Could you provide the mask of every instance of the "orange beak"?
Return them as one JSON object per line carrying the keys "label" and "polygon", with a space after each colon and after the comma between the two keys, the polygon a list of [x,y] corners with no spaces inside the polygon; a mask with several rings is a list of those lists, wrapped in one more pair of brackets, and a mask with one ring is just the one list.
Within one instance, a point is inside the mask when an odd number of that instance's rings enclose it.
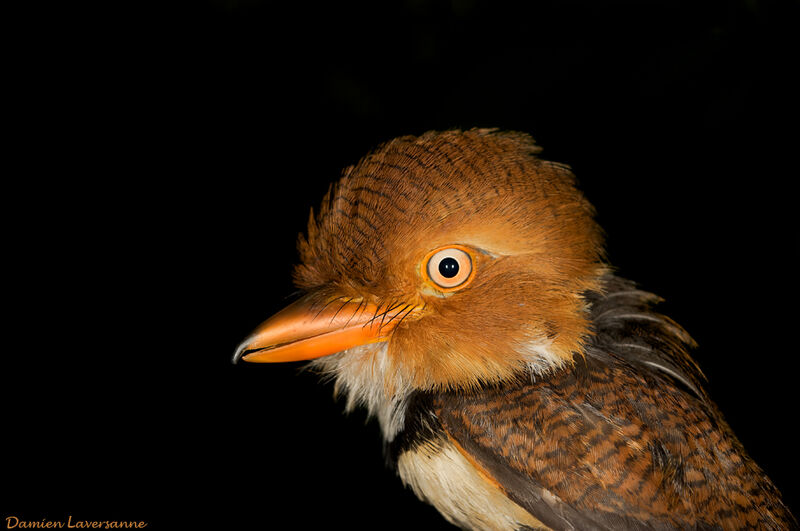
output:
{"label": "orange beak", "polygon": [[272,363],[314,359],[346,350],[355,346],[388,340],[390,334],[399,323],[411,314],[419,313],[420,307],[401,303],[382,307],[357,299],[340,297],[321,304],[311,296],[307,296],[286,307],[263,323],[237,348],[233,358],[234,364],[240,359],[250,362]]}

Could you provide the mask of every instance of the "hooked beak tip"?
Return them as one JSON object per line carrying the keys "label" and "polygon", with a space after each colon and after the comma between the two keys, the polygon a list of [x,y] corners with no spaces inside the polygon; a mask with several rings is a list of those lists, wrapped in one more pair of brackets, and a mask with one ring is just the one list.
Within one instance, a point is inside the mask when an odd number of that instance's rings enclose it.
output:
{"label": "hooked beak tip", "polygon": [[232,358],[231,363],[235,365],[240,361],[246,351],[251,339],[249,336],[246,340],[239,344]]}

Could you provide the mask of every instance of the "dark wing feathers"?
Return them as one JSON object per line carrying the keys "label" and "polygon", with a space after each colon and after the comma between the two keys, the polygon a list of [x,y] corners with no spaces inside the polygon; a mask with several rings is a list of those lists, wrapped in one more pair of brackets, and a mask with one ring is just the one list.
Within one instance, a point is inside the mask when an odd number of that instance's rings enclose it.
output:
{"label": "dark wing feathers", "polygon": [[583,356],[577,356],[574,367],[543,378],[469,393],[431,394],[426,401],[443,429],[490,473],[512,499],[553,529],[595,529],[742,528],[784,529],[797,525],[773,485],[744,451],[700,386],[702,375],[685,350],[692,340],[676,323],[651,311],[649,305],[657,300],[653,295],[635,289],[631,283],[609,276],[605,294],[587,294],[593,306],[594,335]]}
{"label": "dark wing feathers", "polygon": [[589,292],[584,297],[590,302],[594,335],[589,348],[598,359],[606,358],[610,354],[647,372],[659,371],[665,376],[687,387],[697,397],[708,400],[701,384],[705,377],[686,349],[697,345],[684,329],[671,319],[652,310],[651,306],[663,300],[659,296],[635,288],[635,283],[609,275],[604,280],[605,289],[603,293]]}

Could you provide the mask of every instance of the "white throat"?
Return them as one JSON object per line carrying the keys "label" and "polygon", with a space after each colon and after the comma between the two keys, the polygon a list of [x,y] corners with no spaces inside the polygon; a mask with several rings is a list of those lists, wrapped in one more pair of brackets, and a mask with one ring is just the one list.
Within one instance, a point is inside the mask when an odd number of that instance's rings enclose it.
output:
{"label": "white throat", "polygon": [[[409,382],[405,382],[396,371],[391,374],[387,357],[388,343],[382,342],[363,345],[329,356],[312,361],[308,366],[313,370],[321,373],[327,378],[333,379],[335,383],[334,391],[337,396],[343,392],[346,397],[346,411],[349,412],[359,406],[365,407],[369,415],[377,417],[385,440],[390,443],[402,429],[405,419],[408,398],[411,393]],[[392,395],[387,397],[387,378],[392,378],[393,390]]]}

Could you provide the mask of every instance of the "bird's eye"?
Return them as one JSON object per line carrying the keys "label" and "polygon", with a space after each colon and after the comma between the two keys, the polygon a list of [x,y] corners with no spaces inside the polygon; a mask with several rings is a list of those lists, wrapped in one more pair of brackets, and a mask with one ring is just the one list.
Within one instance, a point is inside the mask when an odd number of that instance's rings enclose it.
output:
{"label": "bird's eye", "polygon": [[460,246],[451,246],[434,251],[429,254],[425,263],[424,270],[428,279],[436,285],[440,290],[449,291],[464,287],[472,277],[473,271],[473,261],[469,252]]}

